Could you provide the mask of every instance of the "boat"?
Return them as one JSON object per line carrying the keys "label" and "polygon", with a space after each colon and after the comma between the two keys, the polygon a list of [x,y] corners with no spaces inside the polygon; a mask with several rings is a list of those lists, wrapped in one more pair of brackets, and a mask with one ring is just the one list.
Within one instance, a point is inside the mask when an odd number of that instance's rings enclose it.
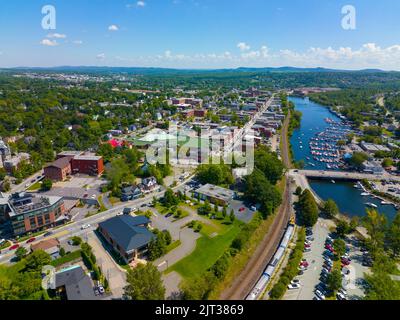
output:
{"label": "boat", "polygon": [[392,203],[385,201],[381,201],[381,204],[384,205],[391,205]]}
{"label": "boat", "polygon": [[336,183],[335,180],[331,180],[331,181],[334,185]]}
{"label": "boat", "polygon": [[370,207],[377,208],[378,206],[372,203],[369,202],[365,204]]}
{"label": "boat", "polygon": [[362,195],[360,196],[369,196],[370,194],[366,192],[364,192],[360,194]]}

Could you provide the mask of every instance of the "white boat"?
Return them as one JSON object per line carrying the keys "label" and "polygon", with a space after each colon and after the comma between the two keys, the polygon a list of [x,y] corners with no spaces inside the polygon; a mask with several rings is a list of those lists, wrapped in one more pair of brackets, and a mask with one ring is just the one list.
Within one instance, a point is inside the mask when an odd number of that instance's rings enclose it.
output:
{"label": "white boat", "polygon": [[335,180],[331,180],[331,181],[334,185],[336,183]]}
{"label": "white boat", "polygon": [[366,205],[370,207],[377,208],[378,206],[372,203],[366,203]]}
{"label": "white boat", "polygon": [[392,203],[385,201],[381,201],[381,204],[384,205],[391,205]]}
{"label": "white boat", "polygon": [[360,194],[362,195],[360,196],[369,196],[370,194],[366,192],[364,192]]}

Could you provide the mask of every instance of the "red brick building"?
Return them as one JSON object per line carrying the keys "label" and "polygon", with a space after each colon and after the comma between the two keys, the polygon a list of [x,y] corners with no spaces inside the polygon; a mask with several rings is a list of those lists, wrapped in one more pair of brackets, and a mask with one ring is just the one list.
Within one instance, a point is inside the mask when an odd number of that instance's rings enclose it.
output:
{"label": "red brick building", "polygon": [[73,158],[71,162],[72,172],[75,173],[81,173],[91,175],[101,175],[104,171],[104,167],[103,158],[100,156],[90,156],[80,155],[82,156],[77,156]]}
{"label": "red brick building", "polygon": [[44,168],[44,173],[45,177],[54,181],[64,181],[68,178],[67,177],[71,175],[72,171],[70,160],[70,158],[66,157],[62,158],[60,158]]}

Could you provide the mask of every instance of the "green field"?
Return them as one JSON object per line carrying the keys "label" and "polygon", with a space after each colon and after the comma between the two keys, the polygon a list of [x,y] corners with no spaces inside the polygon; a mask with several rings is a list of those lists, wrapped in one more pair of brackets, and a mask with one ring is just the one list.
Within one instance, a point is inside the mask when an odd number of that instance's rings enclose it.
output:
{"label": "green field", "polygon": [[176,271],[185,278],[188,278],[200,275],[212,266],[222,255],[232,242],[240,230],[240,223],[236,223],[227,227],[224,233],[212,238],[204,235],[197,240],[197,244],[195,249],[192,253],[169,268],[165,273]]}

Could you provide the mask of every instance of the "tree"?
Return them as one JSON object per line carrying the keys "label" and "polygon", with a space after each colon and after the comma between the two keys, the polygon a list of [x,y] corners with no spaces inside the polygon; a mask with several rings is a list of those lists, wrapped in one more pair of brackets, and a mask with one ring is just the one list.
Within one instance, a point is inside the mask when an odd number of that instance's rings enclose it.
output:
{"label": "tree", "polygon": [[175,194],[172,189],[168,188],[166,191],[162,202],[165,207],[170,208],[173,206],[174,206],[178,205],[179,201],[179,200],[175,195]]}
{"label": "tree", "polygon": [[340,257],[344,255],[346,251],[346,243],[341,239],[335,239],[333,243],[333,246],[337,256],[340,260]]}
{"label": "tree", "polygon": [[388,246],[392,251],[394,256],[398,256],[400,253],[400,213],[397,213],[389,228],[386,236],[387,240],[387,242],[386,240]]}
{"label": "tree", "polygon": [[295,195],[300,196],[301,195],[303,191],[301,187],[299,186],[298,185],[295,191]]}
{"label": "tree", "polygon": [[363,163],[368,159],[368,155],[362,152],[354,152],[352,156],[349,160],[350,165],[351,165],[357,169],[361,169]]}
{"label": "tree", "polygon": [[387,219],[385,215],[380,215],[375,209],[367,210],[367,213],[363,220],[365,228],[366,228],[370,237],[369,242],[373,251],[379,248],[383,247],[385,235],[385,233],[387,226]]}
{"label": "tree", "polygon": [[318,219],[319,212],[318,207],[314,198],[310,190],[307,189],[303,191],[303,192],[299,198],[298,205],[298,211],[300,220],[303,225],[307,227],[311,227],[315,225]]}
{"label": "tree", "polygon": [[59,255],[62,257],[66,255],[66,254],[65,250],[62,246],[59,251]]}
{"label": "tree", "polygon": [[82,241],[82,239],[80,237],[76,236],[72,237],[71,239],[73,246],[77,246],[81,245]]}
{"label": "tree", "polygon": [[233,183],[234,179],[231,170],[227,165],[221,164],[206,164],[208,165],[203,164],[198,167],[196,172],[196,176],[199,181],[203,184],[211,183],[218,185],[229,185]]}
{"label": "tree", "polygon": [[233,210],[232,210],[230,214],[230,219],[231,223],[234,223],[236,219],[236,217]]}
{"label": "tree", "polygon": [[161,274],[153,264],[147,263],[146,265],[140,264],[134,269],[129,269],[127,273],[127,281],[128,285],[124,289],[124,296],[132,300],[163,300],[165,297],[165,291],[166,291],[161,278]]}
{"label": "tree", "polygon": [[382,162],[382,166],[385,168],[391,167],[393,164],[393,160],[390,158],[385,158]]}
{"label": "tree", "polygon": [[327,288],[331,291],[335,291],[339,290],[342,286],[342,276],[340,270],[333,270],[332,272],[328,274],[326,282],[327,286]]}
{"label": "tree", "polygon": [[49,254],[42,250],[37,250],[32,253],[26,257],[26,263],[25,265],[26,269],[35,271],[39,271],[41,270],[43,266],[48,265],[51,263],[51,258]]}
{"label": "tree", "polygon": [[53,183],[51,179],[45,178],[47,179],[44,179],[41,186],[41,190],[44,191],[48,191],[52,189]]}
{"label": "tree", "polygon": [[344,220],[340,220],[337,224],[336,229],[336,233],[337,233],[339,237],[343,237],[350,233],[351,232],[350,225]]}
{"label": "tree", "polygon": [[182,297],[185,300],[207,300],[211,292],[214,287],[216,282],[216,278],[214,274],[210,272],[206,272],[204,275],[191,278],[184,280],[181,285]]}
{"label": "tree", "polygon": [[325,214],[329,217],[332,218],[336,216],[339,212],[339,211],[338,207],[334,200],[330,199],[326,200],[328,201],[325,201],[322,211]]}
{"label": "tree", "polygon": [[283,172],[284,167],[282,162],[279,160],[275,154],[271,153],[264,147],[259,147],[255,152],[254,159],[255,163],[255,167],[260,170],[271,184],[275,185],[277,181],[281,179]]}
{"label": "tree", "polygon": [[379,271],[372,274],[366,274],[365,279],[368,285],[367,286],[365,300],[400,300],[400,286],[399,282],[392,280],[388,274],[384,272]]}
{"label": "tree", "polygon": [[26,257],[26,256],[28,252],[24,247],[20,247],[16,250],[15,254],[17,258],[18,262],[19,261]]}
{"label": "tree", "polygon": [[222,211],[222,215],[223,219],[226,219],[227,215],[227,208],[228,207],[224,206]]}

